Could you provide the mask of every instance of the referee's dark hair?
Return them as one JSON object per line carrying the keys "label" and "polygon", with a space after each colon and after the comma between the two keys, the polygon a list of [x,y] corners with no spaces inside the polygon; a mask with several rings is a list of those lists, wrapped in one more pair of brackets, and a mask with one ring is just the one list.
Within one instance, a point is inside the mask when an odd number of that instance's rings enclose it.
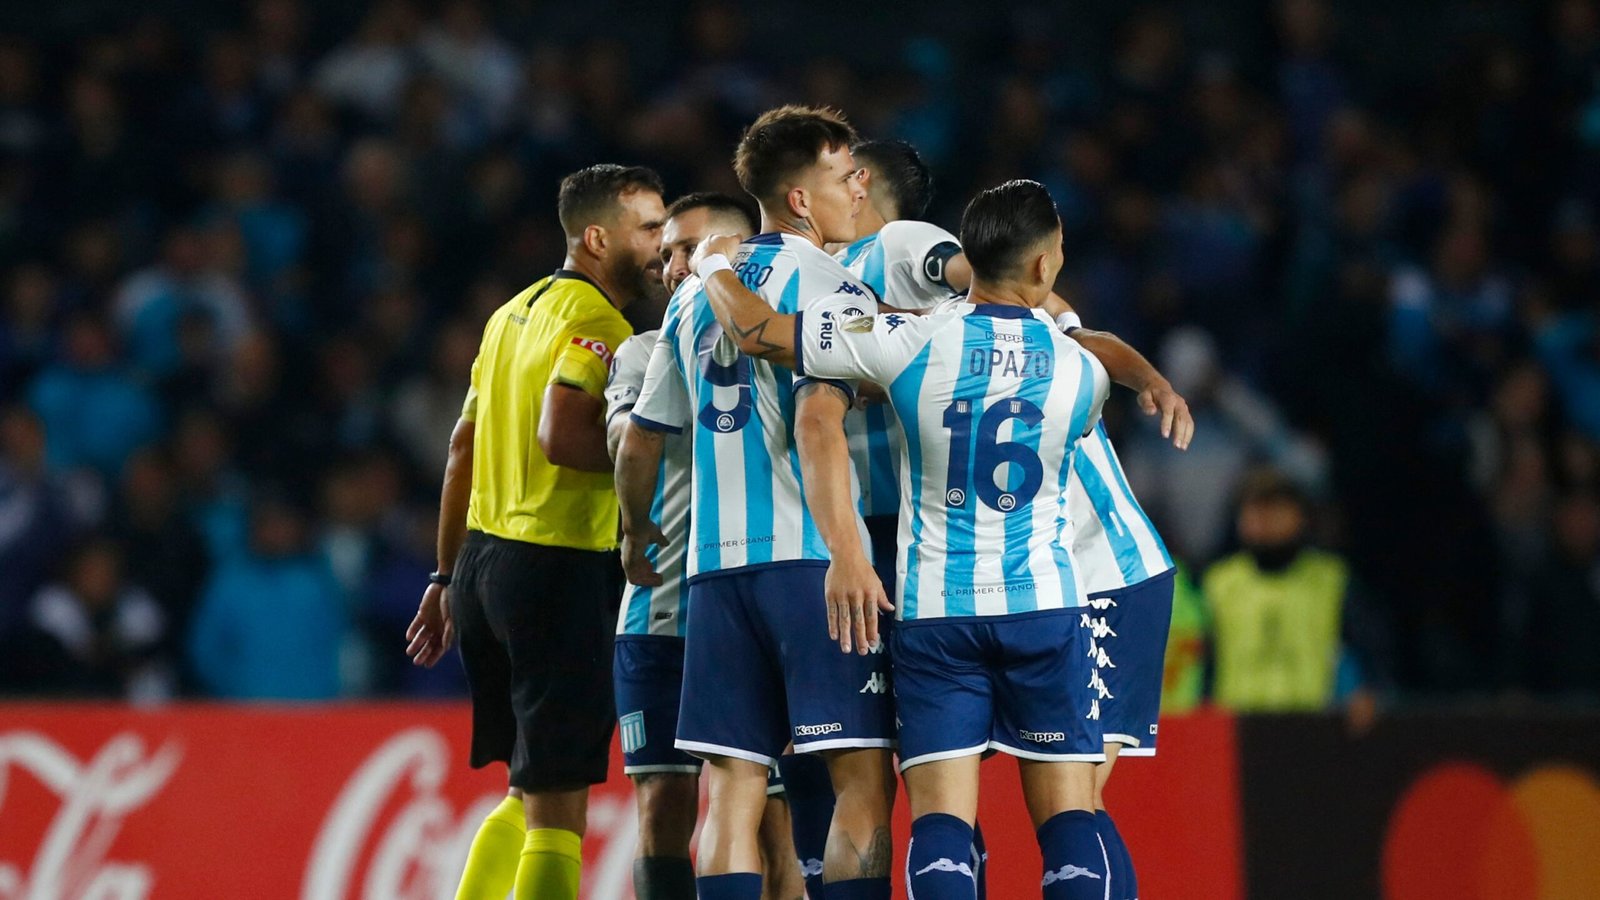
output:
{"label": "referee's dark hair", "polygon": [[911,144],[901,140],[888,139],[863,141],[852,146],[852,153],[857,163],[872,170],[872,187],[886,190],[897,214],[890,219],[922,219],[933,197],[933,185],[931,171]]}
{"label": "referee's dark hair", "polygon": [[734,157],[734,168],[741,187],[759,201],[775,200],[785,181],[797,171],[815,163],[824,152],[850,146],[858,140],[857,133],[840,112],[831,108],[788,105],[764,112],[742,135]]}
{"label": "referee's dark hair", "polygon": [[647,167],[610,164],[596,164],[570,174],[561,180],[558,197],[558,218],[568,240],[579,239],[589,225],[600,223],[619,210],[618,198],[642,190],[664,195],[664,187],[658,174]]}
{"label": "referee's dark hair", "polygon": [[1016,276],[1028,255],[1044,241],[1057,235],[1061,226],[1056,206],[1047,189],[1036,181],[1017,179],[980,192],[967,206],[962,219],[961,238],[962,248],[975,277],[990,282],[1007,280]]}
{"label": "referee's dark hair", "polygon": [[759,213],[747,200],[718,192],[696,192],[679,197],[666,208],[666,218],[670,219],[684,213],[697,209],[707,209],[713,217],[727,217],[742,225],[743,233],[753,234],[759,232]]}

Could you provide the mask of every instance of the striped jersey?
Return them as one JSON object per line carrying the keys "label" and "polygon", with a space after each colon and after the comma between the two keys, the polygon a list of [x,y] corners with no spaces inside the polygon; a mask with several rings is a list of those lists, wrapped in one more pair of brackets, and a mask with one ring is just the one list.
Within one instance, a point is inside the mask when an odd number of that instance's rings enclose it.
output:
{"label": "striped jersey", "polygon": [[[672,432],[692,430],[692,511],[686,577],[794,561],[827,561],[830,557],[805,503],[794,433],[794,373],[740,353],[716,321],[700,280],[692,276],[681,285],[669,303],[633,420],[643,427]],[[780,312],[794,315],[817,301],[839,295],[855,298],[859,315],[872,307],[870,292],[818,247],[794,235],[760,234],[744,242],[732,263],[740,280]]]}
{"label": "striped jersey", "polygon": [[[929,309],[952,297],[954,292],[944,279],[944,266],[950,258],[962,253],[957,237],[930,222],[896,221],[838,251],[834,257],[876,294],[883,304],[899,309]],[[899,479],[894,467],[899,439],[898,424],[889,405],[872,404],[864,408],[853,408],[846,420],[846,429],[862,492],[862,513],[870,517],[899,514]]]}
{"label": "striped jersey", "polygon": [[1087,602],[1068,550],[1072,535],[1064,497],[1078,441],[1097,422],[1110,382],[1098,360],[1054,327],[1044,312],[1015,306],[957,303],[928,316],[851,314],[852,298],[827,298],[800,316],[797,326],[797,366],[806,377],[866,379],[885,385],[904,432],[900,463],[901,502],[897,588],[897,616],[903,621],[1012,615],[1077,607]]}
{"label": "striped jersey", "polygon": [[1101,594],[1140,583],[1174,567],[1174,562],[1153,525],[1136,500],[1102,424],[1079,443],[1066,493],[1069,516],[1074,528],[1070,547],[1079,570],[1079,578],[1087,594]]}
{"label": "striped jersey", "polygon": [[[690,437],[668,434],[665,439],[650,516],[667,538],[667,543],[646,548],[646,556],[663,580],[661,586],[626,585],[617,625],[617,635],[686,636],[687,591],[682,590],[690,503]],[[650,331],[628,338],[615,353],[606,392],[608,427],[618,417],[629,413],[636,406],[659,331]]]}

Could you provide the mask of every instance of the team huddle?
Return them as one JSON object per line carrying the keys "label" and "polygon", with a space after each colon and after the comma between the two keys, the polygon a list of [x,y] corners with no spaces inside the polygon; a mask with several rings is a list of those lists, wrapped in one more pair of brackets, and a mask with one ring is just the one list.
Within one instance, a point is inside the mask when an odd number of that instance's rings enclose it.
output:
{"label": "team huddle", "polygon": [[[1101,794],[1118,755],[1153,755],[1174,564],[1131,492],[1099,417],[1113,381],[1131,388],[1179,449],[1194,429],[1184,402],[1142,356],[1108,333],[1088,331],[1052,288],[1064,261],[1060,218],[1044,186],[1019,179],[979,193],[966,208],[959,237],[922,221],[932,184],[914,149],[897,141],[865,141],[833,110],[789,106],[766,112],[743,133],[733,167],[757,209],[730,195],[691,194],[663,207],[659,180],[646,169],[595,165],[564,181],[560,209],[569,252],[562,269],[511,300],[489,321],[453,445],[441,505],[439,567],[408,636],[415,661],[433,665],[458,635],[474,698],[473,765],[508,762],[511,791],[476,836],[457,897],[576,898],[587,787],[603,781],[614,727],[639,801],[638,898],[887,900],[895,848],[889,824],[899,771],[913,818],[901,876],[916,900],[985,897],[987,857],[977,819],[980,760],[995,751],[1015,756],[1043,861],[1043,898],[1134,900],[1137,879]],[[632,335],[618,308],[653,291],[657,265],[668,299],[659,330]],[[604,597],[616,591],[619,520],[624,599],[613,624]],[[709,802],[691,863],[701,779]]]}

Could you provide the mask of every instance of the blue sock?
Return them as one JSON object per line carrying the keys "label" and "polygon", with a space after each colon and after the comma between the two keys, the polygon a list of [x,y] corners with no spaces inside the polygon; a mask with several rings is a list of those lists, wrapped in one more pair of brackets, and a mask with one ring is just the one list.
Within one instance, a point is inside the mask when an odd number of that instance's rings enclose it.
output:
{"label": "blue sock", "polygon": [[890,900],[892,891],[891,881],[888,876],[874,878],[863,878],[827,883],[824,889],[824,897],[828,900]]}
{"label": "blue sock", "polygon": [[823,864],[828,833],[834,811],[835,799],[831,779],[824,760],[815,754],[791,754],[780,758],[778,765],[783,780],[792,826],[793,838],[808,896],[814,900],[823,900],[827,895],[823,882]]}
{"label": "blue sock", "polygon": [[1104,844],[1112,878],[1112,900],[1137,900],[1138,894],[1136,879],[1130,853],[1108,812],[1104,810],[1097,810],[1096,817],[1098,832]]}
{"label": "blue sock", "polygon": [[980,824],[975,822],[973,828],[973,868],[976,885],[976,894],[977,900],[987,900],[987,866],[988,854]]}
{"label": "blue sock", "polygon": [[760,900],[762,891],[762,877],[760,873],[731,873],[712,876],[701,876],[696,879],[696,886],[699,900]]}
{"label": "blue sock", "polygon": [[1057,814],[1038,828],[1037,835],[1044,862],[1042,885],[1044,900],[1102,900],[1107,894],[1109,874],[1105,850],[1099,837],[1095,815],[1087,810],[1074,810]]}
{"label": "blue sock", "polygon": [[974,847],[974,829],[957,817],[939,812],[918,817],[912,824],[911,838],[907,853],[907,894],[921,900],[972,900],[977,896],[974,870],[971,865]]}

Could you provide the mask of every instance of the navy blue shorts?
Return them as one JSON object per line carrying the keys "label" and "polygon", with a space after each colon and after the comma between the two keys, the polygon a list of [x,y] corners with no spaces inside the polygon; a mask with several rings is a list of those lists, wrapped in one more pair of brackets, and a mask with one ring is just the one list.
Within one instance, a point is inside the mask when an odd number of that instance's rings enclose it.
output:
{"label": "navy blue shorts", "polygon": [[894,601],[896,594],[897,563],[899,518],[893,515],[867,516],[864,521],[871,545],[873,566],[881,581],[890,600]]}
{"label": "navy blue shorts", "polygon": [[677,773],[698,774],[702,761],[674,747],[682,692],[685,649],[684,639],[667,636],[621,635],[616,638],[613,666],[614,692],[626,774]]}
{"label": "navy blue shorts", "polygon": [[979,754],[992,748],[1024,759],[1063,762],[1103,762],[1103,734],[1089,685],[1095,669],[1088,655],[1089,632],[1080,625],[1080,608],[1017,617],[953,618],[917,623],[899,622],[891,634],[902,771],[921,763]]}
{"label": "navy blue shorts", "polygon": [[1175,569],[1120,590],[1090,595],[1090,636],[1099,679],[1095,683],[1095,697],[1099,700],[1104,741],[1123,745],[1120,756],[1155,756],[1166,645],[1170,628],[1174,588]]}
{"label": "navy blue shorts", "polygon": [[886,653],[844,654],[828,635],[824,588],[825,564],[804,562],[713,575],[696,580],[689,586],[689,632],[676,747],[701,756],[728,756],[772,766],[792,740],[796,752],[894,745],[894,717]]}

